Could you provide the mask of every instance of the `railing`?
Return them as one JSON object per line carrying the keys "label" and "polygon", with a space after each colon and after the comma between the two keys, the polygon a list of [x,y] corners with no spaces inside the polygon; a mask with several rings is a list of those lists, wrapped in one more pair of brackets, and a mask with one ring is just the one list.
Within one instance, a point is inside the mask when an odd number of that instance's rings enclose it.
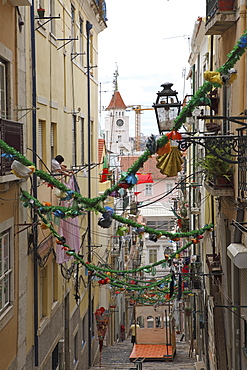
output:
{"label": "railing", "polygon": [[99,11],[99,13],[101,17],[106,23],[107,19],[106,3],[104,0],[94,0],[94,1],[96,4]]}
{"label": "railing", "polygon": [[[23,153],[23,124],[19,122],[11,121],[3,119],[0,119],[0,139],[7,143],[7,144],[15,149],[21,153]],[[8,160],[0,156],[0,176],[6,175],[6,174],[10,173],[11,169],[11,161]]]}
{"label": "railing", "polygon": [[206,23],[210,21],[214,16],[217,10],[218,11],[232,11],[234,8],[234,0],[207,0],[206,3]]}

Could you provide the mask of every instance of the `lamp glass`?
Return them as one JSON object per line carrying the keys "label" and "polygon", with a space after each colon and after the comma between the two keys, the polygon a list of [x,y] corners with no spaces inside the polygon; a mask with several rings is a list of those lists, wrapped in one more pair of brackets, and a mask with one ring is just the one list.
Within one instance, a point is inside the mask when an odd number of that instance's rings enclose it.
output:
{"label": "lamp glass", "polygon": [[160,107],[156,109],[158,110],[157,111],[159,122],[160,131],[167,131],[171,130],[174,124],[174,119],[176,118],[177,114],[177,109],[173,107]]}

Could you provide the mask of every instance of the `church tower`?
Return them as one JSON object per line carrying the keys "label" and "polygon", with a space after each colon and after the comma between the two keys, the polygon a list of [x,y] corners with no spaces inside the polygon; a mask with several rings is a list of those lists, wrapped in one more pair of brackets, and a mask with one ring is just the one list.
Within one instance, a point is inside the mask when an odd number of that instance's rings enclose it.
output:
{"label": "church tower", "polygon": [[114,74],[114,81],[113,79],[114,91],[111,100],[107,108],[105,109],[108,113],[105,119],[105,141],[107,150],[114,153],[121,155],[125,155],[131,152],[131,144],[129,140],[129,118],[126,114],[126,109],[127,107],[124,102],[118,89],[117,76],[118,78],[118,70],[116,70]]}

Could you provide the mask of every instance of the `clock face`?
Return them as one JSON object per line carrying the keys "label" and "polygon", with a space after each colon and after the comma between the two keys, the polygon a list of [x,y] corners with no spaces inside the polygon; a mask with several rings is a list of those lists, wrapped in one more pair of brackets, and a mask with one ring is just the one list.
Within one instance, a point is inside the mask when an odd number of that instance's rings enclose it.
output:
{"label": "clock face", "polygon": [[116,122],[117,126],[121,127],[122,125],[123,127],[124,121],[122,119],[118,119]]}

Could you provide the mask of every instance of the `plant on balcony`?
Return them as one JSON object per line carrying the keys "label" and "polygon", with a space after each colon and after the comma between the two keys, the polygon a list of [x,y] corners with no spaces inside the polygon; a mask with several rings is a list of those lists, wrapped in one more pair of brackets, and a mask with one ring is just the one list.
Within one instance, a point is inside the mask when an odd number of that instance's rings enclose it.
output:
{"label": "plant on balcony", "polygon": [[[210,153],[206,154],[204,158],[202,158],[197,161],[196,166],[204,170],[205,180],[214,184],[215,185],[220,186],[231,185],[232,183],[233,169],[231,164],[227,162],[210,152]],[[222,157],[226,158],[226,159],[231,157],[227,156],[223,150],[218,148],[213,149]]]}

